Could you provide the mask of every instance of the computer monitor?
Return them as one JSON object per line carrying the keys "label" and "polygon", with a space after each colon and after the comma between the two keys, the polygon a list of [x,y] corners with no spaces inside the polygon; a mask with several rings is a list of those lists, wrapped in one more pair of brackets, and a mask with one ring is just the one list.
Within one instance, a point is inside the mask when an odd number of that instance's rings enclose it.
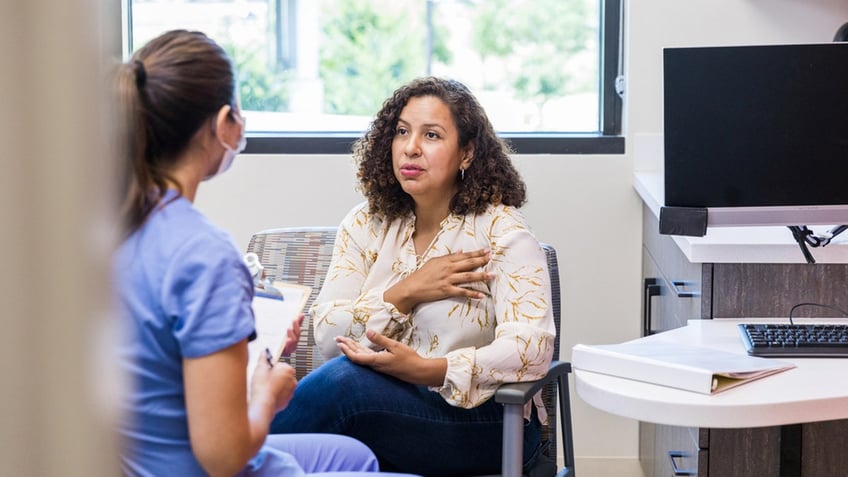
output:
{"label": "computer monitor", "polygon": [[663,57],[665,206],[676,210],[705,210],[706,226],[813,225],[848,224],[848,43],[665,48]]}

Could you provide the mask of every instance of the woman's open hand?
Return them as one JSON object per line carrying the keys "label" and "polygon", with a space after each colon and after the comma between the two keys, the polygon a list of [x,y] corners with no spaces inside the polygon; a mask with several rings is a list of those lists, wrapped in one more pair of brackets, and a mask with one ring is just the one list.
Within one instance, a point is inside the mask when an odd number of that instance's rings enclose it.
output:
{"label": "woman's open hand", "polygon": [[411,383],[432,386],[439,386],[443,384],[447,367],[446,358],[423,358],[412,348],[398,341],[394,340],[372,330],[366,330],[366,337],[381,350],[376,351],[352,339],[340,336],[336,338],[337,345],[342,353],[354,363],[370,367],[377,371]]}

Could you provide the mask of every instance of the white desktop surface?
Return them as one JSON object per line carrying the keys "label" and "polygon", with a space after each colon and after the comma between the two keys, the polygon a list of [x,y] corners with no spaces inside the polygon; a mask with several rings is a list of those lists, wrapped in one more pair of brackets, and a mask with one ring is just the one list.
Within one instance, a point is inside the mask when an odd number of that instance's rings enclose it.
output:
{"label": "white desktop surface", "polygon": [[[795,363],[797,367],[712,395],[707,395],[574,369],[576,390],[580,398],[592,406],[610,413],[647,422],[677,426],[719,428],[739,428],[771,426],[848,418],[848,358],[777,358]],[[690,344],[746,354],[736,324],[744,322],[786,322],[786,320],[763,319],[734,319],[690,320],[687,326],[639,339],[649,341],[667,341]],[[826,323],[847,323],[846,319],[816,320]]]}

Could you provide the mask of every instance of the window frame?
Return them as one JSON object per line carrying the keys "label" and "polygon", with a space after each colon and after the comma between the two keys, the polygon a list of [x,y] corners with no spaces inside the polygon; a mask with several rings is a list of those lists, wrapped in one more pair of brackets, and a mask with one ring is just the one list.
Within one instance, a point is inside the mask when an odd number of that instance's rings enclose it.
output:
{"label": "window frame", "polygon": [[[622,77],[622,0],[600,0],[601,29],[600,33],[601,54],[599,60],[601,82],[600,95],[600,131],[596,133],[504,132],[499,135],[508,141],[516,154],[624,154],[625,142],[622,134],[623,102],[616,85]],[[247,132],[247,145],[242,154],[330,155],[351,153],[351,146],[363,133],[326,131],[312,132],[281,132]],[[124,32],[128,35],[132,28],[131,0],[124,0],[126,11]]]}

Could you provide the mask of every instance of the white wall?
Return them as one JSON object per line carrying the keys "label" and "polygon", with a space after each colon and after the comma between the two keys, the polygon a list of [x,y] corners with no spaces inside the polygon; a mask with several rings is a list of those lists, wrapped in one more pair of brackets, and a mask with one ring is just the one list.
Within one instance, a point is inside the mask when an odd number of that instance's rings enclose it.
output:
{"label": "white wall", "polygon": [[830,42],[839,27],[848,21],[848,1],[839,0],[630,0],[627,13],[629,17],[626,61],[628,65],[628,135],[662,132],[662,47]]}
{"label": "white wall", "polygon": [[[641,202],[632,188],[633,135],[653,136],[662,133],[661,51],[663,46],[693,46],[737,44],[828,42],[842,23],[848,21],[848,2],[838,0],[635,0],[626,3],[626,104],[627,154],[607,156],[519,156],[514,159],[528,186],[529,201],[524,210],[539,239],[555,245],[559,257],[563,303],[562,358],[569,359],[573,344],[616,342],[638,337],[640,321]],[[240,247],[245,248],[252,233],[265,228],[304,225],[335,225],[361,197],[354,189],[355,179],[350,156],[278,156],[241,156],[226,175],[200,187],[196,204],[216,222],[231,231]],[[638,423],[592,409],[574,395],[572,405],[574,412],[575,451],[581,476],[638,475]]]}

